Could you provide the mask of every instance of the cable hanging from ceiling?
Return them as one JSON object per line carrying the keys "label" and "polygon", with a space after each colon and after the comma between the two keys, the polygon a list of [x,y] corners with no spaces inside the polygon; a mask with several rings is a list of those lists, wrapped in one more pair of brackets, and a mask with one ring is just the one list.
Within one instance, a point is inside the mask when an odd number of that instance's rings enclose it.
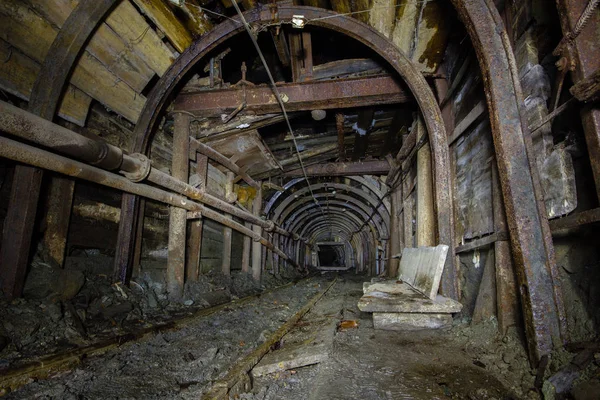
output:
{"label": "cable hanging from ceiling", "polygon": [[319,208],[322,214],[329,222],[333,233],[333,226],[330,219],[325,213],[314,193],[310,182],[306,172],[305,166],[300,153],[295,135],[293,130],[286,110],[281,96],[262,51],[249,25],[239,7],[236,1],[231,1],[242,23],[258,53],[260,59],[265,69],[272,89],[283,114],[288,129],[290,133],[303,175],[306,181],[312,198],[314,202]]}

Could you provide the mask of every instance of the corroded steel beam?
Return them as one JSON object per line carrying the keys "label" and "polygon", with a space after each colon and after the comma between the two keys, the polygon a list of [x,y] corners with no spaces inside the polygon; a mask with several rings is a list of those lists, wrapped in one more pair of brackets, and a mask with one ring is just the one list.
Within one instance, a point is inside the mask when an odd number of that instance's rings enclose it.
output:
{"label": "corroded steel beam", "polygon": [[[353,162],[347,162],[327,163],[310,165],[306,167],[306,172],[308,176],[341,176],[364,175],[376,175],[387,174],[390,169],[389,162],[377,160],[375,161]],[[295,169],[281,174],[286,177],[296,177],[303,176],[302,169]]]}
{"label": "corroded steel beam", "polygon": [[[283,99],[287,112],[320,109],[338,109],[390,104],[404,103],[412,101],[412,97],[399,81],[390,76],[377,76],[373,77],[351,78],[318,81],[311,81],[279,84],[277,87]],[[230,113],[245,103],[243,110],[259,115],[280,112],[281,110],[270,86],[264,85],[259,85],[200,91],[193,93],[187,92],[179,95],[174,102],[173,108],[177,111],[187,111],[199,116],[212,116],[224,113]]]}
{"label": "corroded steel beam", "polygon": [[452,0],[471,38],[482,72],[496,153],[499,176],[504,200],[513,256],[521,294],[521,299],[530,358],[535,364],[543,356],[550,353],[556,344],[561,343],[561,329],[564,324],[559,282],[556,273],[553,248],[546,216],[541,213],[539,197],[539,182],[535,183],[532,170],[536,168],[529,160],[536,160],[528,145],[527,120],[520,114],[524,102],[513,53],[502,20],[491,0]]}

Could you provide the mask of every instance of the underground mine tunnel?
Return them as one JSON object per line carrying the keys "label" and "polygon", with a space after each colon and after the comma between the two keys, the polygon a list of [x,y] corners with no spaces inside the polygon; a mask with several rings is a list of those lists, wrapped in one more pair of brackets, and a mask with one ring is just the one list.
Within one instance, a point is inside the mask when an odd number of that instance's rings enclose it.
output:
{"label": "underground mine tunnel", "polygon": [[598,0],[240,0],[0,0],[0,397],[8,399],[496,399],[600,399],[600,235],[600,9]]}

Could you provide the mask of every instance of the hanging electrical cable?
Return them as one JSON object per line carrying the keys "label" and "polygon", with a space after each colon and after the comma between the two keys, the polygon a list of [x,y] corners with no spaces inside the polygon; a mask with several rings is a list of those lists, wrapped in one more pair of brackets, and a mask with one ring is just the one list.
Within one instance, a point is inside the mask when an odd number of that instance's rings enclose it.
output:
{"label": "hanging electrical cable", "polygon": [[231,1],[254,46],[265,69],[271,86],[283,114],[288,129],[291,136],[301,169],[308,186],[309,191],[315,203],[319,208],[322,214],[329,222],[332,232],[333,230],[333,226],[330,218],[328,218],[314,193],[308,177],[306,171],[298,146],[297,141],[284,105],[282,98],[273,78],[272,74],[261,49],[249,25],[239,7],[236,1]]}

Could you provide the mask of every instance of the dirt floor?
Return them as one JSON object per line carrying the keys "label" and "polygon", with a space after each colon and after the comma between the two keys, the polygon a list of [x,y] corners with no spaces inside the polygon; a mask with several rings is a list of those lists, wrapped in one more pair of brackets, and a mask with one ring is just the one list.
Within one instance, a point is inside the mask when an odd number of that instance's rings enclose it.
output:
{"label": "dirt floor", "polygon": [[267,273],[261,285],[257,285],[250,276],[240,271],[232,271],[231,277],[217,273],[203,274],[197,282],[186,283],[182,300],[171,301],[167,295],[164,274],[164,263],[145,262],[146,267],[139,277],[133,278],[130,288],[112,281],[113,258],[98,256],[86,257],[68,257],[64,269],[56,268],[37,257],[33,260],[25,285],[23,297],[7,303],[0,295],[0,371],[33,360],[43,355],[56,353],[80,346],[85,346],[103,339],[125,334],[167,322],[175,318],[186,316],[203,309],[289,283],[290,279],[277,278]]}
{"label": "dirt floor", "polygon": [[[302,320],[307,324],[320,324],[325,318],[334,322],[329,333],[332,338],[328,359],[320,364],[272,374],[255,379],[254,395],[245,395],[241,398],[256,400],[277,399],[492,399],[526,398],[523,394],[533,382],[523,351],[517,344],[508,342],[493,343],[490,339],[495,336],[492,332],[483,345],[489,347],[488,353],[483,353],[470,334],[478,336],[474,331],[460,326],[453,329],[411,332],[402,332],[374,330],[370,314],[360,312],[355,305],[362,294],[362,280],[354,278],[340,280],[327,296]],[[343,320],[355,320],[358,328],[343,329],[337,325]],[[484,354],[488,354],[484,362],[480,361]],[[324,340],[322,333],[317,340]],[[507,365],[496,369],[495,365]]]}
{"label": "dirt floor", "polygon": [[[530,369],[522,342],[516,330],[501,337],[493,320],[473,327],[459,321],[450,329],[407,332],[374,330],[370,314],[360,312],[356,305],[362,294],[362,283],[367,277],[344,274],[314,307],[271,351],[264,359],[294,349],[317,360],[316,364],[276,372],[261,376],[251,373],[252,387],[246,392],[231,392],[231,398],[253,400],[280,399],[300,400],[309,399],[537,399],[541,396],[534,388],[535,370]],[[260,296],[246,303],[229,305],[216,313],[192,322],[177,330],[167,330],[109,351],[103,355],[84,360],[80,365],[51,379],[35,381],[7,395],[7,399],[118,399],[199,398],[210,389],[213,382],[223,377],[240,359],[262,343],[306,303],[309,299],[329,284],[333,276],[326,275],[311,278]],[[572,396],[577,399],[592,399],[587,385],[598,378],[598,366],[593,362],[580,379],[579,389],[586,397]],[[564,351],[550,363],[547,375],[556,372],[574,356]]]}

